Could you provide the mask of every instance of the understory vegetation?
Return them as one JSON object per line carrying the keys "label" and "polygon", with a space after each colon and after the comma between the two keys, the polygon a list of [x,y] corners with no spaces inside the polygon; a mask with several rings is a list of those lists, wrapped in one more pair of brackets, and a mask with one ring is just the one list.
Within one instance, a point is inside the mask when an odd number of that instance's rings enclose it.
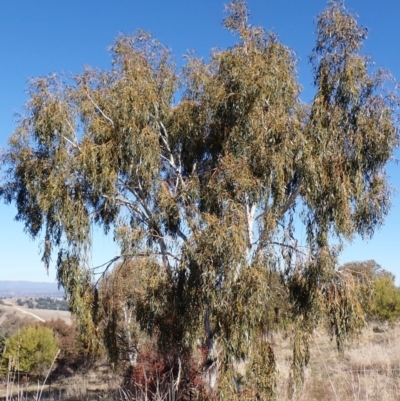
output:
{"label": "understory vegetation", "polygon": [[[28,318],[22,319],[11,313],[6,316],[0,327],[0,375],[9,391],[7,401],[21,399],[16,396],[17,387],[28,397],[36,395],[36,380],[43,381],[47,375],[45,390],[42,396],[65,401],[104,399],[121,400],[198,400],[207,398],[205,371],[207,352],[200,343],[190,361],[191,381],[179,384],[179,370],[175,369],[174,354],[160,353],[157,349],[156,339],[144,335],[133,318],[130,303],[134,277],[131,265],[120,265],[102,279],[99,294],[98,329],[102,331],[114,330],[114,337],[118,340],[112,345],[106,344],[94,354],[89,354],[80,338],[76,325],[70,325],[61,320],[40,323]],[[293,398],[298,401],[359,400],[396,400],[400,387],[400,361],[396,348],[400,346],[400,288],[395,286],[394,277],[373,260],[347,263],[339,270],[351,272],[358,280],[370,283],[365,288],[363,306],[368,323],[356,340],[348,342],[345,351],[338,353],[329,335],[328,324],[323,323],[315,330],[311,344],[310,356],[301,388]],[[292,354],[291,346],[295,335],[293,324],[290,320],[290,301],[288,293],[276,273],[270,277],[271,297],[267,312],[271,324],[265,335],[273,350],[277,371],[275,393],[278,400],[286,400],[290,395],[287,383],[290,378]],[[236,367],[239,382],[249,374],[259,374],[248,360],[243,359]],[[0,398],[6,394],[0,392]]]}
{"label": "understory vegetation", "polygon": [[[309,364],[305,370],[304,384],[295,398],[296,401],[355,401],[375,400],[396,401],[400,390],[400,359],[397,354],[400,343],[400,325],[397,321],[388,322],[383,319],[370,321],[357,339],[348,343],[343,354],[337,352],[331,338],[323,327],[316,330],[312,340]],[[59,320],[47,322],[38,327],[51,327],[61,351],[46,381],[42,395],[42,400],[61,401],[90,401],[107,400],[120,401],[133,400],[144,401],[156,399],[176,400],[179,394],[176,390],[175,383],[176,378],[170,376],[164,364],[165,360],[154,353],[154,345],[149,343],[138,360],[135,370],[123,371],[122,366],[127,366],[127,360],[118,366],[110,367],[104,354],[88,357],[81,346],[76,328]],[[274,350],[278,372],[277,377],[276,396],[278,400],[288,400],[288,390],[287,383],[290,373],[293,333],[288,322],[281,322],[283,326],[279,325],[268,333],[268,338]],[[0,398],[9,401],[32,400],[37,394],[37,378],[43,383],[45,371],[38,376],[33,373],[17,372],[13,367],[5,368],[6,364],[3,351],[0,379],[5,385],[0,392]],[[5,327],[15,327],[7,332],[6,338],[13,336],[22,327],[37,327],[37,323],[28,319],[21,319],[17,324],[15,316],[11,315],[7,318]],[[200,399],[199,388],[185,397],[193,400]],[[135,380],[135,386],[127,385],[126,379],[120,379],[129,372],[129,380]],[[198,372],[198,360],[193,359],[193,370]],[[238,367],[244,374],[245,366]],[[0,336],[5,331],[2,324]],[[50,368],[51,360],[45,368]],[[200,361],[203,355],[199,352]]]}

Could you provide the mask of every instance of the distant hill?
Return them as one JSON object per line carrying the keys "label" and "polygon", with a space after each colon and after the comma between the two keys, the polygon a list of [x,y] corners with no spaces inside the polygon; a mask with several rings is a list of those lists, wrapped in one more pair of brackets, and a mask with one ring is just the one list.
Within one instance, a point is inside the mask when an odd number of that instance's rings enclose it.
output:
{"label": "distant hill", "polygon": [[19,281],[0,281],[0,297],[20,297],[33,296],[37,297],[40,296],[61,297],[65,294],[62,289],[58,289],[58,284],[56,283],[41,282]]}

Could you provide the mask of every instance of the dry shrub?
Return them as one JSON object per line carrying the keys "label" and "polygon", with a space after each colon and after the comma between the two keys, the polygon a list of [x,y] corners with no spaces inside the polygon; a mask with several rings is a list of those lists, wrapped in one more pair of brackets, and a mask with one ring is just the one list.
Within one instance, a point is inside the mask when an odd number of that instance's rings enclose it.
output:
{"label": "dry shrub", "polygon": [[68,325],[65,321],[58,319],[39,323],[37,323],[37,326],[43,326],[52,329],[56,336],[61,352],[57,362],[57,367],[55,371],[56,374],[66,376],[70,375],[80,370],[84,370],[91,367],[95,361],[93,359],[84,349],[82,344],[79,339],[78,329],[74,323]]}
{"label": "dry shrub", "polygon": [[201,378],[201,370],[198,363],[191,357],[178,357],[178,353],[161,354],[151,342],[140,351],[136,365],[127,369],[123,385],[124,391],[136,397],[132,399],[155,400],[182,400],[186,399],[197,400],[204,399],[204,384]]}

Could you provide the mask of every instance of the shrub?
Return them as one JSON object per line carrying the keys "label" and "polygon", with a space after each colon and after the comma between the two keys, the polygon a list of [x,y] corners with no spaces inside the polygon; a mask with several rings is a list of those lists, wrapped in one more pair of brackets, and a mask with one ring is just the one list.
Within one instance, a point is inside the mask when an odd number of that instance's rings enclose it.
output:
{"label": "shrub", "polygon": [[373,284],[374,286],[374,293],[370,313],[371,317],[379,320],[393,322],[400,319],[400,288],[396,287],[395,285],[393,276],[383,276],[375,279]]}
{"label": "shrub", "polygon": [[6,315],[4,320],[0,326],[0,355],[4,354],[3,353],[5,344],[7,339],[16,333],[22,328],[33,324],[33,319],[27,317],[23,318],[18,317],[10,313]]}
{"label": "shrub", "polygon": [[375,320],[393,322],[400,319],[400,288],[395,286],[395,276],[390,272],[384,269],[374,260],[366,260],[368,261],[354,262],[347,263],[339,269],[343,272],[349,272],[356,278],[362,290],[360,293],[362,306],[365,313],[370,320]]}
{"label": "shrub", "polygon": [[87,365],[88,360],[90,357],[84,349],[79,339],[79,334],[75,324],[67,324],[64,320],[58,319],[36,324],[38,325],[36,326],[49,328],[53,331],[60,349],[60,354],[58,358],[56,372],[65,375],[71,374],[77,370]]}
{"label": "shrub", "polygon": [[49,368],[55,356],[58,349],[58,345],[53,332],[50,328],[35,326],[23,328],[18,332],[6,340],[6,348],[3,357],[11,368],[19,371],[37,375],[44,373],[45,369]]}

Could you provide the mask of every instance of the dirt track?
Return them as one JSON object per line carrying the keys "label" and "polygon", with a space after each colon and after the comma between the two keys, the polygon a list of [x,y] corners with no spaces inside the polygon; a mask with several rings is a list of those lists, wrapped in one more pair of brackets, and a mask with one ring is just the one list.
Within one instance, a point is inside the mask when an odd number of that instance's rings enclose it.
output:
{"label": "dirt track", "polygon": [[23,313],[26,314],[30,315],[39,320],[43,322],[45,322],[45,320],[35,314],[21,309],[21,308],[14,306],[14,308]]}
{"label": "dirt track", "polygon": [[[27,315],[32,317],[42,322],[47,321],[60,319],[65,321],[67,324],[71,323],[71,316],[70,312],[66,311],[51,310],[37,309],[29,309],[25,307],[21,307],[14,304],[15,300],[7,299],[3,305],[0,305],[0,308],[4,310],[7,313],[13,312],[22,317]],[[2,319],[0,317],[0,324]]]}

